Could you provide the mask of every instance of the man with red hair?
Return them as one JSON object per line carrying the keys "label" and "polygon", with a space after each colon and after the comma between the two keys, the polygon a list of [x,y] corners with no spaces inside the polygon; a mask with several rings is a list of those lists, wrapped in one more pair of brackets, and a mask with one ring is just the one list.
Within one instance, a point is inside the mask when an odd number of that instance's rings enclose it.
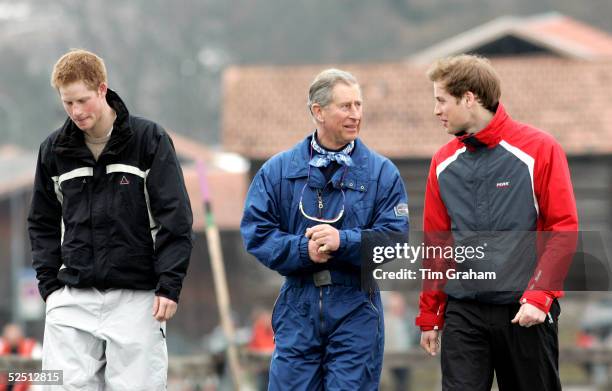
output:
{"label": "man with red hair", "polygon": [[131,115],[121,97],[108,87],[105,64],[96,54],[83,50],[73,50],[63,55],[54,66],[51,83],[56,90],[67,117],[63,125],[44,140],[40,147],[31,206],[28,219],[33,262],[36,271],[40,293],[46,304],[42,368],[62,370],[64,386],[69,389],[166,390],[167,377],[166,321],[174,317],[192,249],[192,213],[180,166],[171,139],[162,127],[152,121]]}

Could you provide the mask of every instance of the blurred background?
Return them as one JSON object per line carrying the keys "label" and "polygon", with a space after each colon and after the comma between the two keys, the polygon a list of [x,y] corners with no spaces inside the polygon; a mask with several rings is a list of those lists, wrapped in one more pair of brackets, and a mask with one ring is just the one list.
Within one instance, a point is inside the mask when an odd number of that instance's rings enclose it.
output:
{"label": "blurred background", "polygon": [[[194,211],[195,246],[176,317],[168,324],[168,346],[171,356],[171,390],[206,390],[229,389],[224,353],[227,346],[221,328],[204,227],[204,213],[195,164],[197,158],[206,162],[214,215],[221,234],[221,244],[243,372],[244,389],[261,389],[272,344],[268,318],[283,278],[266,269],[244,251],[238,228],[244,200],[251,177],[268,157],[299,142],[312,128],[306,108],[307,88],[319,70],[332,66],[351,70],[362,84],[364,99],[363,139],[369,146],[390,157],[400,169],[410,195],[411,229],[420,230],[425,182],[431,154],[449,138],[433,117],[432,86],[423,73],[437,57],[465,52],[478,53],[491,57],[502,78],[502,101],[513,118],[552,132],[568,153],[582,230],[595,237],[597,259],[610,259],[612,222],[612,107],[609,103],[612,86],[612,1],[496,0],[383,0],[375,2],[361,0],[227,1],[218,0],[144,1],[0,0],[0,325],[17,324],[27,336],[41,342],[45,309],[36,288],[25,224],[39,143],[66,118],[56,92],[50,86],[50,75],[54,62],[71,47],[92,50],[106,61],[110,87],[119,93],[131,112],[161,123],[171,134],[184,171]],[[561,375],[566,390],[612,389],[612,304],[607,263],[596,262],[603,277],[587,287],[588,292],[567,292],[560,321]],[[439,390],[438,361],[424,358],[417,349],[419,333],[412,326],[419,294],[389,293],[385,295],[388,346],[382,390]]]}

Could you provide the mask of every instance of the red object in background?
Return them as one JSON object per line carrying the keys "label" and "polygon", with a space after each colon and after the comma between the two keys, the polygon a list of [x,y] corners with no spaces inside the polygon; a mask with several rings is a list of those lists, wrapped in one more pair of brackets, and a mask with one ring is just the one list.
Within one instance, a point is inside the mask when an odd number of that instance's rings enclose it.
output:
{"label": "red object in background", "polygon": [[593,348],[595,344],[596,339],[594,336],[581,331],[582,332],[578,332],[577,338],[576,341],[576,345],[581,348]]}
{"label": "red object in background", "polygon": [[[36,341],[32,339],[28,338],[24,338],[19,341],[17,348],[17,355],[21,357],[25,357],[27,358],[31,357],[33,351],[36,345]],[[7,356],[12,354],[10,344],[6,342],[3,338],[0,338],[0,356]],[[20,383],[13,385],[12,391],[27,391],[29,388],[29,382]],[[5,375],[0,375],[0,391],[7,391],[7,386],[8,380]]]}
{"label": "red object in background", "polygon": [[255,319],[252,330],[252,336],[248,346],[249,350],[260,353],[272,353],[275,347],[274,338],[274,333],[271,324],[271,314],[266,311],[258,315]]}

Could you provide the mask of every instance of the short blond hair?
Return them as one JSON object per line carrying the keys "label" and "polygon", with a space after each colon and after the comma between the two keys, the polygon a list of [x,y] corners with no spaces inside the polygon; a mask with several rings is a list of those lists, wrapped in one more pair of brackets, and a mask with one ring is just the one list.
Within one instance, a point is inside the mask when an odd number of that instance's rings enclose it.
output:
{"label": "short blond hair", "polygon": [[470,91],[475,95],[482,106],[490,111],[494,112],[501,95],[501,86],[500,78],[488,59],[479,56],[463,54],[437,60],[427,71],[427,75],[432,82],[439,82],[443,84],[446,91],[452,96],[458,99],[462,97],[466,92]]}
{"label": "short blond hair", "polygon": [[97,89],[101,83],[107,83],[107,74],[105,65],[103,60],[94,53],[80,49],[73,49],[62,56],[56,63],[53,68],[51,79],[51,84],[53,88],[58,89],[63,86],[79,81],[83,81],[87,87],[93,90]]}

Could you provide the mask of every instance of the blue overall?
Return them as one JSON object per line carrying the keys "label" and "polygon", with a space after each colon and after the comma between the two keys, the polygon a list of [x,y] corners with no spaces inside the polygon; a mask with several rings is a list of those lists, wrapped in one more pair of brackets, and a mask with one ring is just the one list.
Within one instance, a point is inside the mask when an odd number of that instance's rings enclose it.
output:
{"label": "blue overall", "polygon": [[[356,140],[352,158],[354,165],[350,167],[340,167],[327,183],[321,169],[309,167],[311,135],[294,147],[273,157],[265,163],[255,176],[248,192],[241,228],[246,249],[262,263],[287,278],[273,309],[272,322],[276,345],[271,364],[269,390],[377,390],[382,366],[384,335],[384,321],[380,296],[377,291],[367,292],[360,289],[361,254],[360,249],[362,232],[368,230],[374,232],[408,232],[407,195],[399,172],[391,161],[368,149],[360,140]],[[333,225],[340,233],[340,246],[327,263],[315,264],[308,256],[308,240],[305,236],[306,228],[320,224],[304,217],[299,208],[300,198],[307,215],[329,219],[336,217],[344,205],[344,214],[341,220]],[[314,278],[325,272],[331,279],[323,284],[315,283]]]}

